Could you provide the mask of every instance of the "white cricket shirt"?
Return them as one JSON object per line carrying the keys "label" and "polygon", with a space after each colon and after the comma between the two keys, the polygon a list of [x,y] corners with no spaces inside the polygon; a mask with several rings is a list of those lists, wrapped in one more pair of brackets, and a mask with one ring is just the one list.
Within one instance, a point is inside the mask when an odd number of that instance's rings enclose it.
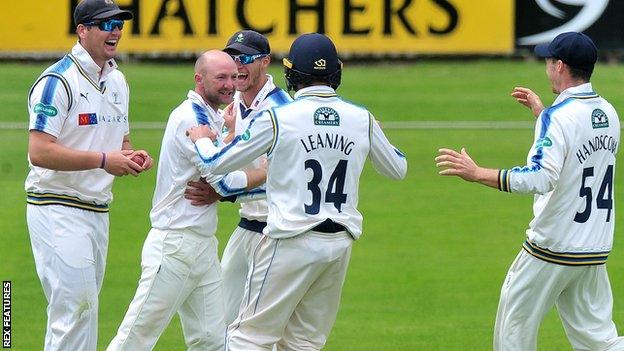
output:
{"label": "white cricket shirt", "polygon": [[533,207],[534,217],[530,223],[524,248],[532,255],[549,262],[570,265],[604,264],[612,247],[615,215],[613,191],[616,155],[620,138],[620,127],[619,118],[613,106],[594,92],[590,82],[564,90],[556,99],[552,106],[544,110],[537,119],[534,143],[527,157],[527,166],[499,171],[499,189],[504,191],[536,194]]}
{"label": "white cricket shirt", "polygon": [[[117,70],[117,65],[114,60],[108,60],[102,69],[96,64],[84,48],[78,42],[69,54],[43,72],[31,89],[28,99],[28,106],[30,118],[29,129],[47,133],[55,137],[58,144],[77,150],[103,152],[121,149],[124,136],[129,133],[128,114],[129,90],[123,74]],[[95,169],[80,171],[56,171],[35,166],[30,163],[30,170],[25,183],[25,189],[28,194],[28,203],[37,205],[50,204],[59,204],[103,212],[108,211],[108,205],[113,199],[111,190],[114,176],[101,169]]]}
{"label": "white cricket shirt", "polygon": [[259,115],[251,121],[247,130],[223,148],[216,148],[208,138],[199,139],[196,143],[198,152],[204,161],[204,168],[215,173],[224,173],[246,164],[263,153],[268,154],[267,196],[269,215],[264,233],[273,238],[289,238],[310,230],[328,218],[344,226],[356,240],[361,234],[362,217],[357,209],[359,180],[366,158],[370,158],[377,171],[391,178],[403,178],[407,170],[407,163],[404,155],[391,145],[374,119],[366,109],[342,100],[329,86],[313,86],[298,91],[295,95],[295,101],[272,109]]}
{"label": "white cricket shirt", "polygon": [[186,130],[194,126],[207,124],[219,135],[217,143],[221,143],[221,132],[224,121],[220,115],[204,102],[203,98],[194,91],[189,91],[186,100],[171,112],[164,134],[159,158],[157,178],[150,216],[153,228],[164,230],[190,230],[202,235],[209,236],[215,233],[217,225],[217,210],[216,203],[206,206],[197,206],[191,205],[191,201],[184,198],[184,194],[188,181],[196,181],[203,177],[220,195],[225,196],[235,195],[246,192],[247,180],[245,173],[241,171],[235,171],[224,176],[216,176],[209,173],[200,173],[198,166],[203,164],[196,151],[194,145],[186,135]]}
{"label": "white cricket shirt", "polygon": [[[247,129],[251,120],[262,111],[285,104],[293,100],[284,90],[274,85],[272,76],[267,74],[267,81],[256,96],[249,107],[245,105],[240,92],[236,92],[234,99],[234,109],[236,120],[236,128],[235,135],[240,135]],[[239,213],[241,217],[251,220],[266,222],[268,214],[268,205],[266,199],[257,200],[241,203],[241,207]],[[249,167],[257,168],[264,157],[264,155],[253,161]],[[260,189],[264,190],[264,184]]]}

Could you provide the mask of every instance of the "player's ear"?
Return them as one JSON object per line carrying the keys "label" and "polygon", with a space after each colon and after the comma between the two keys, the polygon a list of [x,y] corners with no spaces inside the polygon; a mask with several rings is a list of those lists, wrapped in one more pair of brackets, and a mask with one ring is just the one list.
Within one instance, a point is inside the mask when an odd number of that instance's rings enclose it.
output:
{"label": "player's ear", "polygon": [[556,61],[556,65],[555,67],[557,72],[562,73],[564,69],[565,66],[567,66],[562,60],[558,60]]}
{"label": "player's ear", "polygon": [[200,74],[196,72],[194,75],[194,80],[197,86],[203,84],[203,78]]}
{"label": "player's ear", "polygon": [[266,55],[268,56],[263,57],[261,62],[262,62],[263,67],[268,67],[270,64],[271,60],[271,56],[270,55]]}
{"label": "player's ear", "polygon": [[81,40],[87,37],[86,36],[90,28],[87,26],[83,24],[78,24],[76,27],[76,33],[78,36],[80,40]]}

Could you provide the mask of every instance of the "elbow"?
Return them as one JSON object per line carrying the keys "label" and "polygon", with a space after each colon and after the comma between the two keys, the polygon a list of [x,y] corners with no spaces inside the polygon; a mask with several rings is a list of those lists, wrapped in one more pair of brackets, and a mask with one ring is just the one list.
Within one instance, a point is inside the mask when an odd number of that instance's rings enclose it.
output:
{"label": "elbow", "polygon": [[404,169],[397,173],[395,179],[400,180],[406,179],[405,178],[407,174],[407,168]]}
{"label": "elbow", "polygon": [[394,169],[391,175],[391,178],[397,180],[404,180],[407,174],[407,165],[406,163],[400,167]]}
{"label": "elbow", "polygon": [[28,156],[30,163],[34,166],[41,167],[45,167],[45,158],[39,153],[30,153]]}
{"label": "elbow", "polygon": [[402,180],[406,178],[408,166],[407,163],[407,162],[404,158],[404,161],[399,168],[397,173],[397,177],[396,179]]}

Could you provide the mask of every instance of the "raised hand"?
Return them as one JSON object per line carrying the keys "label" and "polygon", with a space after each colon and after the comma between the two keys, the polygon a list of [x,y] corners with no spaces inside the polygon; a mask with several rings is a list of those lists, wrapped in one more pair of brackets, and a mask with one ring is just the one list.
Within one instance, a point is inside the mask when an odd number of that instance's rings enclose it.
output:
{"label": "raised hand", "polygon": [[529,108],[532,112],[535,117],[538,117],[540,113],[544,110],[544,106],[540,99],[538,95],[531,90],[527,88],[521,87],[515,87],[511,95],[511,96],[515,98],[517,102]]}

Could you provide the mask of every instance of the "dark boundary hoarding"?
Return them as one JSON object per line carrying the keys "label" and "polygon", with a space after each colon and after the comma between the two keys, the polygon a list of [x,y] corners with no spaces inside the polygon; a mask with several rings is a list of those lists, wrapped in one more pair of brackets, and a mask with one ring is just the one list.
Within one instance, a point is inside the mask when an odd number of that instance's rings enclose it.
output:
{"label": "dark boundary hoarding", "polygon": [[516,38],[516,47],[532,46],[542,42],[547,42],[559,33],[570,31],[577,31],[582,32],[590,36],[601,50],[609,50],[624,49],[624,1],[620,0],[516,0],[516,14],[515,18]]}

